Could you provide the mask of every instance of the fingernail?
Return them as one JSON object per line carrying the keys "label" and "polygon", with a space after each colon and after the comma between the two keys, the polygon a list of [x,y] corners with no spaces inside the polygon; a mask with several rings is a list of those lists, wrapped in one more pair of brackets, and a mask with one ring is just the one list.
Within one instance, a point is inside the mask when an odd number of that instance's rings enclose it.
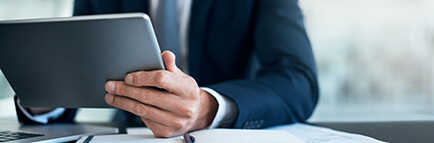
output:
{"label": "fingernail", "polygon": [[115,83],[111,81],[107,82],[107,83],[106,87],[108,92],[114,92],[115,88]]}
{"label": "fingernail", "polygon": [[106,99],[108,103],[112,103],[113,101],[114,96],[111,94],[107,94]]}
{"label": "fingernail", "polygon": [[126,75],[125,80],[126,83],[131,84],[133,83],[133,76],[131,74],[127,74],[129,75]]}

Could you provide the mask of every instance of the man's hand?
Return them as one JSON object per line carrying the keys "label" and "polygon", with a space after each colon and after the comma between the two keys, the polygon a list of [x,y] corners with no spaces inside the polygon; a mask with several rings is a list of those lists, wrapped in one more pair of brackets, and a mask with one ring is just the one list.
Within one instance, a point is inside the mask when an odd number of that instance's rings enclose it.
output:
{"label": "man's hand", "polygon": [[184,134],[189,131],[201,129],[208,127],[212,122],[217,111],[218,105],[217,101],[213,96],[199,88],[195,80],[178,69],[175,64],[175,56],[172,52],[166,51],[161,54],[167,70],[145,71],[140,71],[126,75],[124,81],[110,81],[106,83],[105,87],[108,92],[105,97],[106,102],[113,106],[130,112],[140,117],[143,121],[153,132],[155,137],[170,137]]}

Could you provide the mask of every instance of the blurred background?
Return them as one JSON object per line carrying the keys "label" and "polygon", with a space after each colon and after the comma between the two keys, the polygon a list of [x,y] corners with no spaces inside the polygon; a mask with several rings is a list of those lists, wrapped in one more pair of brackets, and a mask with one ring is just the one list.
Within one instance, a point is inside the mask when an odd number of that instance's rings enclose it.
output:
{"label": "blurred background", "polygon": [[[312,44],[317,63],[320,88],[320,98],[319,103],[310,121],[397,121],[420,120],[434,120],[434,28],[434,1],[430,0],[298,0],[305,17],[305,25]],[[73,0],[0,0],[0,20],[5,20],[29,18],[64,17],[71,16],[72,12]],[[15,110],[13,102],[13,91],[0,72],[0,118],[15,118]],[[91,122],[97,121],[108,122],[113,114],[112,109],[81,109],[76,120]]]}

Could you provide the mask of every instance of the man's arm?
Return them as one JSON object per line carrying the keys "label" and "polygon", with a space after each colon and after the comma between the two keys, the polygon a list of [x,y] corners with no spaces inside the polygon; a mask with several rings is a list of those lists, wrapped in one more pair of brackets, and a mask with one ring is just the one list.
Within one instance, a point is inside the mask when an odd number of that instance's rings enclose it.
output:
{"label": "man's arm", "polygon": [[255,13],[256,17],[254,32],[254,48],[253,52],[257,55],[262,68],[254,80],[234,80],[209,86],[209,87],[230,98],[236,102],[239,110],[237,119],[234,125],[235,128],[262,128],[274,125],[305,121],[312,113],[318,99],[318,84],[316,78],[316,70],[312,50],[304,27],[302,14],[297,4],[296,0],[263,0],[257,1]]}
{"label": "man's arm", "polygon": [[203,90],[207,92],[213,96],[216,100],[218,104],[218,106],[216,114],[210,126],[208,127],[211,129],[220,127],[227,128],[232,126],[238,114],[238,109],[236,103],[230,99],[224,96],[212,89],[207,87],[201,87],[201,90]]}
{"label": "man's arm", "polygon": [[20,103],[20,102],[17,96],[14,97],[16,112],[19,122],[26,124],[44,124],[49,123],[68,122],[72,122],[77,110],[75,109],[70,109],[58,108],[51,111],[50,112],[39,115],[32,114],[30,111],[31,109],[23,107]]}
{"label": "man's arm", "polygon": [[[235,101],[239,108],[238,118],[234,126],[240,128],[259,128],[279,124],[303,121],[310,116],[317,101],[318,91],[314,59],[306,33],[304,29],[301,12],[295,0],[270,1],[257,1],[256,11],[254,50],[262,65],[262,70],[254,80],[235,80],[208,86],[213,89]],[[207,93],[199,89],[193,80],[174,67],[167,71],[140,72],[129,74],[134,76],[134,82],[108,82],[105,89],[110,93],[106,95],[106,101],[113,106],[129,111],[139,116],[157,136],[167,137],[184,133],[188,131],[203,128],[210,124],[216,111],[216,101]],[[145,86],[152,86],[167,89],[162,91]],[[171,63],[173,57],[166,54],[166,58]],[[158,74],[158,78],[148,78],[153,76]],[[206,112],[201,110],[215,108]],[[76,14],[90,14],[85,12]],[[198,121],[198,117],[205,118]]]}

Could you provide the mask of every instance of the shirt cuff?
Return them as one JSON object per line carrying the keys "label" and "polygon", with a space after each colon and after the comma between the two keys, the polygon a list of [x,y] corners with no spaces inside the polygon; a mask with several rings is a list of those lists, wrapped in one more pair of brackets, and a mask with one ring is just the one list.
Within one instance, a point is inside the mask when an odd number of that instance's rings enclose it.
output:
{"label": "shirt cuff", "polygon": [[210,88],[206,87],[201,87],[201,89],[207,92],[212,95],[216,99],[218,103],[218,107],[217,112],[214,119],[209,127],[210,129],[220,127],[231,127],[233,124],[238,114],[238,108],[235,102],[228,98],[224,96],[223,96],[214,90]]}
{"label": "shirt cuff", "polygon": [[20,101],[19,99],[15,101],[18,103],[16,103],[19,108],[25,116],[34,121],[39,123],[46,124],[48,123],[49,119],[57,119],[64,113],[65,109],[66,108],[57,108],[52,111],[49,112],[44,114],[32,116],[29,112],[28,113],[20,103]]}

